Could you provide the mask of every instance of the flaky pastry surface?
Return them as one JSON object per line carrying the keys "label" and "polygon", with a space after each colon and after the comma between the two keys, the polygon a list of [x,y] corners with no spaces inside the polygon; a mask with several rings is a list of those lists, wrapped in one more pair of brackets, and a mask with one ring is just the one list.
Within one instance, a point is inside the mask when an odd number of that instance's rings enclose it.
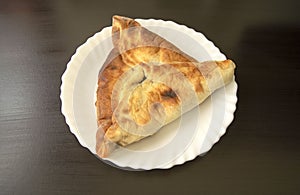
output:
{"label": "flaky pastry surface", "polygon": [[183,52],[171,43],[154,33],[146,29],[132,19],[119,16],[115,16],[113,20],[112,33],[112,37],[114,48],[110,53],[99,74],[98,80],[97,99],[96,103],[98,128],[96,146],[97,154],[101,157],[106,157],[117,146],[125,146],[138,141],[156,132],[161,126],[165,125],[179,117],[183,113],[191,109],[202,102],[216,89],[232,81],[235,65],[231,60],[215,62],[213,61],[200,63]]}

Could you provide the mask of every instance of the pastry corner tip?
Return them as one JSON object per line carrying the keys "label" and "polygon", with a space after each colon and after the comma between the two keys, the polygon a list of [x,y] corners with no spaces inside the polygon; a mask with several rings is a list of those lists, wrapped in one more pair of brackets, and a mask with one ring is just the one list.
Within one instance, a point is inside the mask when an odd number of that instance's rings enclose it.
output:
{"label": "pastry corner tip", "polygon": [[228,59],[227,59],[223,61],[216,61],[217,64],[220,68],[225,69],[231,68],[234,69],[236,68],[236,64],[232,61],[234,60]]}
{"label": "pastry corner tip", "polygon": [[115,21],[128,20],[133,20],[133,19],[128,17],[116,14],[112,16],[112,20]]}
{"label": "pastry corner tip", "polygon": [[111,142],[107,140],[103,140],[105,141],[96,148],[96,153],[98,156],[99,157],[103,159],[104,158],[106,158],[118,148],[118,145],[115,143]]}
{"label": "pastry corner tip", "polygon": [[132,18],[127,17],[125,16],[117,15],[113,15],[112,20],[112,26],[117,26],[122,28],[120,29],[125,29],[130,27],[139,26],[141,25]]}
{"label": "pastry corner tip", "polygon": [[98,129],[96,137],[96,153],[98,157],[102,158],[106,158],[119,147],[117,143],[112,142],[107,136],[105,132],[101,129]]}

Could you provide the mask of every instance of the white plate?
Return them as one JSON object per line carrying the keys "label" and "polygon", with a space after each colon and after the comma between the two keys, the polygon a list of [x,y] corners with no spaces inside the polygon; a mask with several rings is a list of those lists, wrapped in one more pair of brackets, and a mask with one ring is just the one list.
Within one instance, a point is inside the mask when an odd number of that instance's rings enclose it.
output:
{"label": "white plate", "polygon": [[[115,152],[106,159],[104,161],[121,168],[140,169],[144,170],[157,169],[166,169],[193,159],[197,156],[206,153],[220,138],[226,131],[226,129],[233,119],[233,114],[236,108],[237,96],[236,97],[237,85],[235,81],[216,91],[203,103],[198,107],[185,114],[179,119],[164,127],[156,134],[126,148],[121,148]],[[77,49],[68,64],[65,72],[62,77],[61,93],[62,111],[69,126],[71,131],[77,138],[80,144],[88,149],[95,155],[96,135],[97,129],[95,103],[98,74],[107,56],[113,47],[111,40],[111,27],[106,27],[102,31],[97,33]],[[170,41],[186,53],[200,61],[213,60],[224,60],[226,58],[213,43],[207,40],[203,34],[195,31],[183,25],[179,25],[170,21],[147,19],[137,19],[143,26]]]}

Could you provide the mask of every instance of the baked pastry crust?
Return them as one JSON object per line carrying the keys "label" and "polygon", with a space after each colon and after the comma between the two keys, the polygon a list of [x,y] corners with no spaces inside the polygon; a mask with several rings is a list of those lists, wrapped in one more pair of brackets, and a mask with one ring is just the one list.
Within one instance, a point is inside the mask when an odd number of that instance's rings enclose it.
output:
{"label": "baked pastry crust", "polygon": [[232,81],[235,65],[231,60],[227,60],[218,62],[212,61],[199,63],[194,59],[183,52],[171,43],[158,35],[146,29],[133,19],[119,16],[113,16],[112,37],[114,48],[110,53],[108,57],[99,73],[96,105],[98,129],[96,139],[96,152],[101,157],[107,157],[117,146],[125,146],[140,140],[155,133],[163,126],[178,118],[181,114],[190,110],[202,102],[216,89]]}

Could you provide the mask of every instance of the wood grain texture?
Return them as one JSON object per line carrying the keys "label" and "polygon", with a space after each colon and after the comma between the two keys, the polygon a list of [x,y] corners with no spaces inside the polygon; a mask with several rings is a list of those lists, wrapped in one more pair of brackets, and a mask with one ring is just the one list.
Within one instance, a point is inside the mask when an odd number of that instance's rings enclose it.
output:
{"label": "wood grain texture", "polygon": [[[278,1],[265,0],[241,1],[223,1],[219,0],[209,1],[149,1],[143,2],[131,0],[125,1],[65,1],[29,1],[14,0],[0,2],[0,194],[124,194],[142,191],[148,194],[160,193],[170,194],[300,194],[300,166],[299,130],[300,112],[300,70],[299,66],[300,56],[300,17],[296,0]],[[103,163],[81,146],[70,132],[60,111],[59,88],[61,84],[61,77],[71,56],[77,47],[93,34],[111,23],[111,17],[115,14],[143,18],[158,18],[174,20],[202,32],[220,48],[227,56],[235,61],[237,65],[236,75],[239,86],[238,93],[239,100],[234,122],[230,126],[226,134],[207,155],[198,158],[181,166],[177,166],[169,170],[157,170],[145,172],[131,172],[120,170]]]}

